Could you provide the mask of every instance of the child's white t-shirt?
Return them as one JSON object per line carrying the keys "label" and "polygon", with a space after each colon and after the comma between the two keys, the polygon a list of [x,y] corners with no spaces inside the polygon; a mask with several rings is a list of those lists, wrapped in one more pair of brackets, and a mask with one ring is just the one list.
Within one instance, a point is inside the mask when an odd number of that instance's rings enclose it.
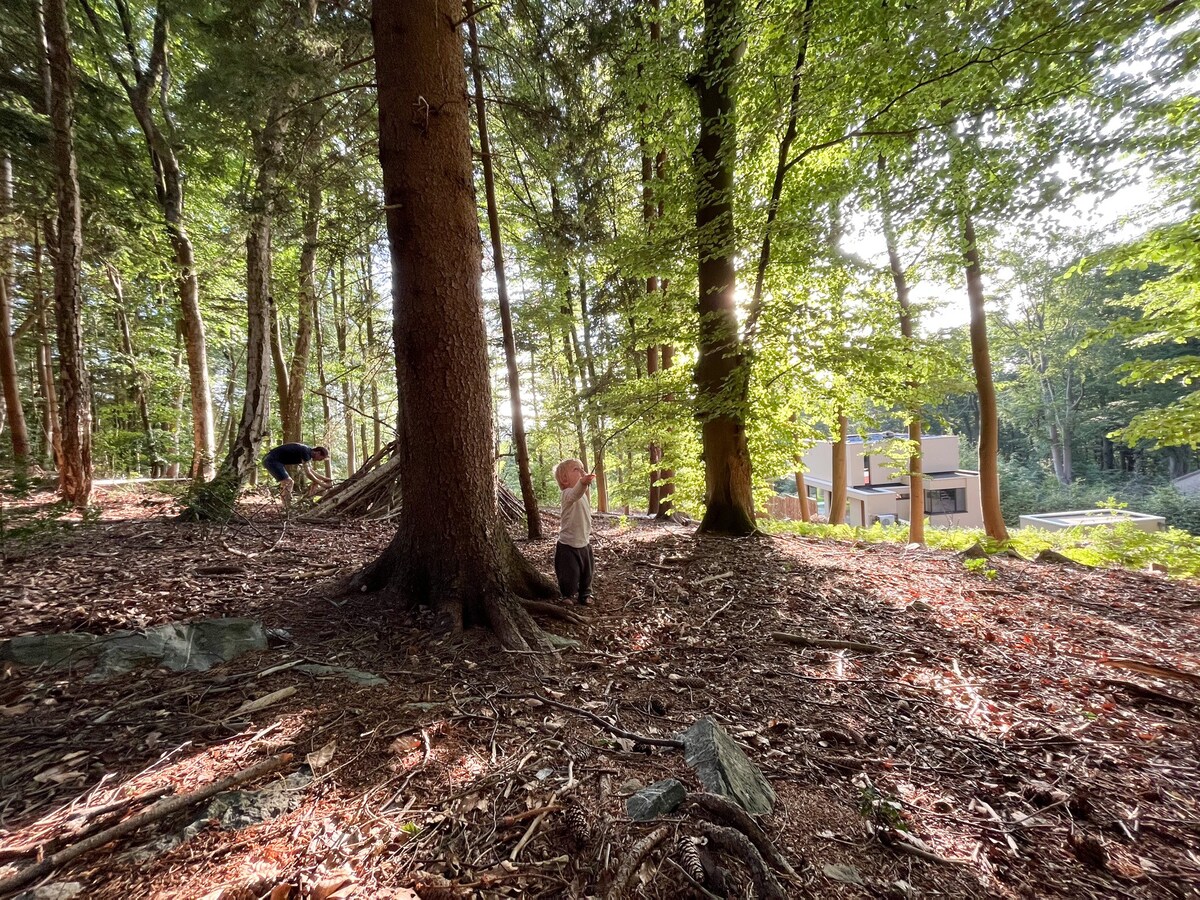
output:
{"label": "child's white t-shirt", "polygon": [[561,517],[558,541],[571,547],[582,548],[589,544],[590,537],[591,515],[589,486],[581,479],[575,486],[561,491]]}

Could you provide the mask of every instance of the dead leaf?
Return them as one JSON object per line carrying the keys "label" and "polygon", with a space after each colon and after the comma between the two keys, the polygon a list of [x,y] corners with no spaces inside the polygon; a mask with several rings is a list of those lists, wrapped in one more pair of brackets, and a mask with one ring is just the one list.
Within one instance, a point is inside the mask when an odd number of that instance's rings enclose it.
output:
{"label": "dead leaf", "polygon": [[355,888],[355,882],[353,874],[344,872],[332,875],[323,879],[313,886],[309,895],[312,900],[346,900],[352,896]]}
{"label": "dead leaf", "polygon": [[314,772],[328,765],[332,759],[337,746],[336,739],[329,742],[317,750],[305,756],[305,761]]}
{"label": "dead leaf", "polygon": [[0,706],[0,716],[7,718],[14,718],[22,715],[32,709],[33,704],[29,703],[25,703],[12,706]]}

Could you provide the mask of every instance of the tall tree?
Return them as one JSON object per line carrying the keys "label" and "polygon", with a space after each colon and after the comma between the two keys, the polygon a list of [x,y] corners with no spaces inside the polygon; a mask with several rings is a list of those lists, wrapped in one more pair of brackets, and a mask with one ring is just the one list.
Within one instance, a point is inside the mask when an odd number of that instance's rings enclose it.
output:
{"label": "tall tree", "polygon": [[385,587],[406,604],[431,604],[455,629],[471,623],[487,623],[507,649],[548,650],[551,644],[517,600],[516,594],[554,596],[557,590],[518,554],[500,521],[496,496],[487,341],[483,322],[479,230],[473,191],[469,120],[461,99],[467,94],[458,0],[376,0],[372,14],[379,101],[379,145],[393,277],[394,339],[401,431],[397,445],[399,479],[405,496],[396,536],[380,558],[359,576],[364,589]]}
{"label": "tall tree", "polygon": [[696,175],[696,215],[698,254],[699,325],[698,354],[695,375],[702,429],[705,476],[705,511],[700,527],[701,532],[737,535],[751,534],[756,530],[751,484],[751,466],[744,419],[744,360],[739,340],[736,310],[736,237],[733,196],[737,145],[735,84],[739,62],[745,48],[739,0],[705,0],[701,66],[692,81],[699,103],[700,133],[694,156]]}
{"label": "tall tree", "polygon": [[[121,34],[120,41],[128,56],[128,71],[109,48],[107,26],[88,0],[83,0],[84,9],[102,46],[109,65],[123,88],[142,133],[153,171],[155,198],[162,214],[174,257],[176,286],[179,302],[179,321],[188,366],[193,433],[193,449],[190,477],[211,480],[215,471],[215,440],[205,327],[201,310],[194,246],[186,226],[184,174],[172,135],[168,85],[169,19],[167,0],[161,0],[155,11],[152,35],[148,43],[135,30],[134,16],[125,0],[113,0]],[[146,60],[141,59],[139,48],[149,47]],[[168,123],[165,129],[159,119]]]}
{"label": "tall tree", "polygon": [[472,0],[466,0],[466,12],[472,67],[477,125],[485,189],[489,234],[491,240],[511,409],[512,430],[518,465],[518,475],[527,522],[527,532],[530,540],[541,539],[540,515],[532,481],[522,405],[511,309],[508,293],[490,144],[474,4]]}
{"label": "tall tree", "polygon": [[0,152],[0,375],[14,461],[19,466],[24,466],[30,458],[30,445],[22,404],[14,346],[11,308],[14,281],[12,275],[15,220],[13,213],[13,177],[11,156],[6,152]]}
{"label": "tall tree", "polygon": [[61,381],[59,390],[62,452],[59,487],[62,497],[80,509],[90,502],[92,483],[91,393],[83,343],[83,320],[81,275],[83,248],[82,217],[78,172],[74,146],[74,77],[71,48],[71,36],[66,0],[46,0],[45,22],[50,78],[50,115],[53,132],[53,159],[57,190],[58,215],[54,249],[55,267],[55,305]]}

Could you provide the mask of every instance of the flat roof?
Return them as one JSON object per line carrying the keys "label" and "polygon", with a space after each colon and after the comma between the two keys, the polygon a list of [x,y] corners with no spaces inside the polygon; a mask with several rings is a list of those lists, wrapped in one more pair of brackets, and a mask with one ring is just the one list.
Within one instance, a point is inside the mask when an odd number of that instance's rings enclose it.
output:
{"label": "flat roof", "polygon": [[1028,514],[1021,517],[1031,521],[1052,523],[1067,526],[1104,524],[1116,521],[1161,520],[1161,517],[1129,510],[1091,509],[1035,514]]}

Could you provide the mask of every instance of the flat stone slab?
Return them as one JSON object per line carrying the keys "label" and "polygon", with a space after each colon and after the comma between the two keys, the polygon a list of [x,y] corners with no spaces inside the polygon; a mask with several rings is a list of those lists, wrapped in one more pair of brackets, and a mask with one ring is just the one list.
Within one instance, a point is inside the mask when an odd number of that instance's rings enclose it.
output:
{"label": "flat stone slab", "polygon": [[646,821],[666,815],[677,809],[684,800],[687,792],[685,786],[676,779],[668,778],[657,782],[638,791],[626,800],[627,814],[635,821]]}
{"label": "flat stone slab", "polygon": [[337,676],[342,677],[356,684],[367,686],[382,686],[388,684],[387,680],[377,675],[357,669],[317,664],[302,664],[294,667],[297,671],[312,675],[319,678]]}
{"label": "flat stone slab", "polygon": [[728,798],[755,816],[769,814],[777,798],[775,792],[760,770],[755,766],[731,737],[709,717],[700,720],[678,737],[684,742],[685,761],[696,770],[698,776],[708,791]]}
{"label": "flat stone slab", "polygon": [[88,677],[88,681],[97,681],[128,672],[141,665],[151,662],[175,671],[205,671],[215,665],[229,661],[246,652],[267,648],[267,633],[259,621],[243,618],[220,618],[187,623],[170,623],[137,631],[118,631],[103,635],[80,633],[22,636],[0,643],[0,659],[24,666],[43,666],[50,669],[65,668],[94,658],[97,664]]}

